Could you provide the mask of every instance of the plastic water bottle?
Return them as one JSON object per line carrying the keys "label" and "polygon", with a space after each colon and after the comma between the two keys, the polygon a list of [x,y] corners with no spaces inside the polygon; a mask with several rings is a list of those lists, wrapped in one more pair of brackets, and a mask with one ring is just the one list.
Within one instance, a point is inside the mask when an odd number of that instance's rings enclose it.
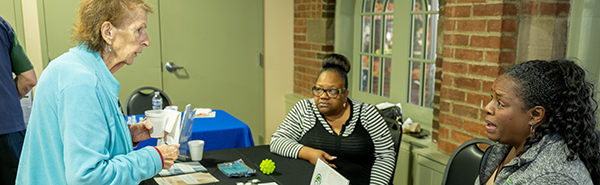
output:
{"label": "plastic water bottle", "polygon": [[152,106],[153,110],[162,110],[162,98],[159,93],[160,92],[154,92],[154,96],[152,98]]}

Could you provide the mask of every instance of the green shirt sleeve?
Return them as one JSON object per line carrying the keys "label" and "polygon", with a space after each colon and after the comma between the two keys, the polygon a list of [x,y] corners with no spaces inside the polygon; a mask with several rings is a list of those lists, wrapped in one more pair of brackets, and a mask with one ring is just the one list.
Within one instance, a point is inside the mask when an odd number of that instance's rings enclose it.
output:
{"label": "green shirt sleeve", "polygon": [[14,36],[14,41],[12,45],[11,44],[10,55],[13,66],[13,71],[15,74],[19,74],[30,70],[34,68],[30,61],[23,48],[20,44],[17,38],[16,33]]}

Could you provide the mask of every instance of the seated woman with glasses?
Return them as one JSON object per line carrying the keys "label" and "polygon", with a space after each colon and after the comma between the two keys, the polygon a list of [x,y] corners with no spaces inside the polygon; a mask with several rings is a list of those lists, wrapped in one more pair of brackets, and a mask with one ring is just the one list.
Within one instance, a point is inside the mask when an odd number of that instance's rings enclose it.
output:
{"label": "seated woman with glasses", "polygon": [[299,101],[289,113],[272,137],[270,145],[271,152],[287,157],[304,159],[315,165],[318,158],[337,170],[341,175],[350,180],[350,184],[389,184],[395,165],[395,154],[390,133],[385,122],[374,106],[348,98],[348,85],[347,74],[350,69],[350,63],[346,57],[338,54],[331,54],[323,60],[322,69],[317,77],[315,85],[312,89],[313,99],[306,99]]}

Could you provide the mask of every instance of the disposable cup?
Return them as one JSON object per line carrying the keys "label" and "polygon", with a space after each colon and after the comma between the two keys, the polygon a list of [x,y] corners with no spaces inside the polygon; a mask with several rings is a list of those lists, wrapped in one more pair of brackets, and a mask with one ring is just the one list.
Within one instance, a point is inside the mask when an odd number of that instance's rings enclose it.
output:
{"label": "disposable cup", "polygon": [[203,155],[204,141],[202,140],[191,140],[193,141],[189,141],[188,144],[190,151],[190,156],[192,161],[198,161],[202,160]]}
{"label": "disposable cup", "polygon": [[164,130],[167,118],[167,115],[165,111],[161,110],[151,110],[145,112],[147,120],[153,125],[153,129],[151,131],[151,137],[156,138],[160,138],[164,137]]}
{"label": "disposable cup", "polygon": [[168,106],[163,109],[165,110],[171,110],[178,111],[178,106]]}

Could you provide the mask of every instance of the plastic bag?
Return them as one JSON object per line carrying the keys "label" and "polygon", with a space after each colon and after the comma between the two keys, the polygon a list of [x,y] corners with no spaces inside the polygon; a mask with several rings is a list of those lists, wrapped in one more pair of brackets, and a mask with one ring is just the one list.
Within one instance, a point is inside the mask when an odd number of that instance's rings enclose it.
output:
{"label": "plastic bag", "polygon": [[231,177],[248,177],[254,175],[257,171],[247,166],[242,159],[238,159],[238,160],[231,162],[219,163],[217,166],[221,172],[223,172],[226,176]]}

